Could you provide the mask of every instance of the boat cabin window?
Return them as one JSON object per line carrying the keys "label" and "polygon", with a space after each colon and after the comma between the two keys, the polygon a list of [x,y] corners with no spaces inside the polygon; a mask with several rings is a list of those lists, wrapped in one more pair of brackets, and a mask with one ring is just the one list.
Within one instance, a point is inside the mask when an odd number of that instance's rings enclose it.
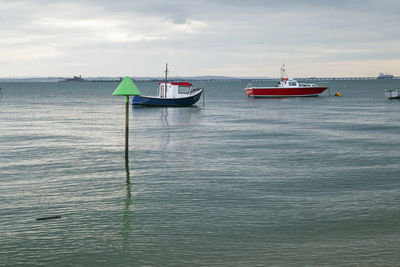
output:
{"label": "boat cabin window", "polygon": [[298,84],[295,82],[289,82],[289,86],[296,86]]}
{"label": "boat cabin window", "polygon": [[179,86],[178,91],[179,94],[189,94],[190,90],[190,87],[188,86]]}

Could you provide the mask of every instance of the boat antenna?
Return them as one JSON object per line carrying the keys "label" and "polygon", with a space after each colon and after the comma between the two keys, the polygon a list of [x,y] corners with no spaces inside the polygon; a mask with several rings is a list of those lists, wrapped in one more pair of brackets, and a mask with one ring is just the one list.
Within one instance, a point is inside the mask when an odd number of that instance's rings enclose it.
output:
{"label": "boat antenna", "polygon": [[283,64],[283,66],[281,68],[281,78],[288,78],[288,76],[285,70],[285,64]]}
{"label": "boat antenna", "polygon": [[168,81],[168,63],[166,63],[165,78],[165,83],[169,82]]}

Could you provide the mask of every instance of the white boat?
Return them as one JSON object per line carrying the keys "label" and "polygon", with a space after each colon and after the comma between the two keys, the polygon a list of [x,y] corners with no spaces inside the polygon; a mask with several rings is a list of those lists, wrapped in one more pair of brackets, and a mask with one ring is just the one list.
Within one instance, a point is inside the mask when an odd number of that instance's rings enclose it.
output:
{"label": "white boat", "polygon": [[385,96],[389,99],[400,99],[400,89],[389,89],[385,90]]}
{"label": "white boat", "polygon": [[[146,96],[142,95],[133,97],[132,102],[132,106],[144,106],[179,107],[186,107],[191,106],[198,102],[203,92],[203,88],[193,88],[191,82],[172,82],[168,81],[168,64],[166,64],[165,77],[165,81],[159,82],[159,88],[157,96]],[[203,102],[204,100],[204,94],[203,96]]]}

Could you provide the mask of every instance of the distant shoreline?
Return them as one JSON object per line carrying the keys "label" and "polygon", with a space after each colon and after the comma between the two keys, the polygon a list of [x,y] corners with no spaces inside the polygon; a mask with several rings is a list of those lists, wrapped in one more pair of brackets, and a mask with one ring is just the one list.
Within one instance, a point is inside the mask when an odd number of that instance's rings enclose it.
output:
{"label": "distant shoreline", "polygon": [[[93,82],[120,82],[120,78],[110,77],[92,78],[88,77],[80,81],[67,81],[68,78],[60,77],[38,77],[26,78],[0,78],[0,82],[57,82],[70,83]],[[173,81],[179,81],[202,82],[232,82],[241,81],[245,82],[266,81],[276,81],[281,78],[274,78],[248,77],[250,78],[242,77],[212,77],[203,76],[201,77],[172,77],[168,80]],[[295,79],[300,80],[328,81],[331,80],[396,80],[400,79],[400,77],[387,78],[369,77],[304,77],[300,78],[294,77]],[[131,77],[133,81],[138,82],[158,82],[163,80],[163,78],[139,77],[135,78]]]}

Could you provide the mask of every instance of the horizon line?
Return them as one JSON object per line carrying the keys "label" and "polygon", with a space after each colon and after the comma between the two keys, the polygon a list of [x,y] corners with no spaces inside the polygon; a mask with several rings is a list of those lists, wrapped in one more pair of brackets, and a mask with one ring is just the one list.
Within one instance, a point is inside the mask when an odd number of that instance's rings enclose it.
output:
{"label": "horizon line", "polygon": [[[200,75],[198,76],[173,76],[169,77],[170,80],[175,79],[205,79],[209,80],[214,79],[266,79],[280,79],[280,77],[271,77],[249,76],[235,76],[213,75]],[[150,80],[148,79],[157,80],[163,80],[165,77],[157,76],[141,76],[125,75],[123,76],[91,76],[81,77],[83,79],[100,79],[98,78],[107,79],[117,79],[122,78],[127,76],[132,79],[143,80]],[[18,79],[67,79],[73,77],[78,77],[80,76],[7,76],[3,77],[0,77],[0,80],[9,79],[17,80]],[[380,76],[311,76],[307,77],[292,77],[295,79],[331,79],[338,78],[336,79],[351,78],[360,78],[371,79],[375,78],[376,79]],[[380,79],[399,79],[400,76],[394,76],[392,77],[383,77]]]}

